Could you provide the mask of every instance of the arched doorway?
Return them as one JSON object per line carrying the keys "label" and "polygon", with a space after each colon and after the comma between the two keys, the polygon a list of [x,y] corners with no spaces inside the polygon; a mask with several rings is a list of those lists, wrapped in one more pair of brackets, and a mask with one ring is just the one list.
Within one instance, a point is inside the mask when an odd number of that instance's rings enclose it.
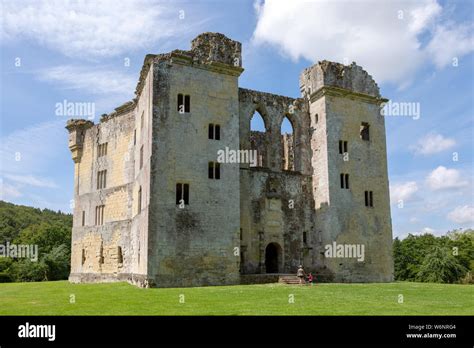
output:
{"label": "arched doorway", "polygon": [[268,244],[265,250],[265,263],[266,273],[279,273],[279,265],[281,257],[281,247],[276,243],[272,243]]}

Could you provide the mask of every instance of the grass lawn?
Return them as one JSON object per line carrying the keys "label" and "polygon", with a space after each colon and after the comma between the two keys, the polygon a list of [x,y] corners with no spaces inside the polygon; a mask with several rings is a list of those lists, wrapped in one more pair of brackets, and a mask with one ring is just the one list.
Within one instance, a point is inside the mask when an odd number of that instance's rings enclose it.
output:
{"label": "grass lawn", "polygon": [[[474,315],[474,286],[402,282],[378,284],[320,284],[313,286],[304,286],[277,284],[161,289],[143,289],[124,283],[88,284],[71,284],[65,280],[54,282],[22,283],[8,283],[0,284],[0,315]],[[70,303],[70,295],[75,295],[75,303]],[[398,303],[399,295],[403,295],[403,303]],[[292,294],[295,303],[289,303]]]}

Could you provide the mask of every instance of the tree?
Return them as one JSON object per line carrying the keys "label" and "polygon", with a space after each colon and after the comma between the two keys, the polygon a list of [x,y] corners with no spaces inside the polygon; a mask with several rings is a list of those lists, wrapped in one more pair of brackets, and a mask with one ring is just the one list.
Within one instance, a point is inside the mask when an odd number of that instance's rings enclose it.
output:
{"label": "tree", "polygon": [[435,246],[426,256],[421,266],[416,278],[417,280],[425,282],[446,283],[453,283],[458,281],[466,274],[467,270],[452,254],[449,249],[437,246]]}

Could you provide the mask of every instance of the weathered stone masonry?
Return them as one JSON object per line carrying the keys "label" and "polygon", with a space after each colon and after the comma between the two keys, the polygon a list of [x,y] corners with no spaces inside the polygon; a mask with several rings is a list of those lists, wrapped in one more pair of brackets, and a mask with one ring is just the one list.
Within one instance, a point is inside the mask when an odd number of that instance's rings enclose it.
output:
{"label": "weathered stone masonry", "polygon": [[[67,125],[70,136],[69,143],[75,167],[75,200],[70,282],[125,281],[141,286],[175,287],[230,284],[259,280],[257,274],[294,273],[300,263],[326,280],[352,282],[390,281],[394,278],[391,251],[391,230],[384,120],[379,111],[384,101],[375,82],[361,67],[323,61],[303,71],[300,77],[301,98],[293,98],[239,88],[238,78],[242,72],[241,44],[220,34],[204,33],[193,40],[191,50],[146,56],[133,100],[104,115],[98,124],[83,120],[70,120]],[[235,150],[257,149],[260,159],[256,167],[246,163],[220,163],[218,179],[210,179],[209,170],[213,173],[218,151],[227,148]],[[325,245],[333,244],[364,244],[365,250],[364,262],[349,257],[339,258],[325,257]],[[265,124],[266,132],[250,131],[250,121],[256,111],[261,115]],[[280,135],[281,124],[286,116],[293,126],[293,135]],[[218,139],[209,135],[211,124],[220,126]],[[368,206],[369,191],[373,202]]]}

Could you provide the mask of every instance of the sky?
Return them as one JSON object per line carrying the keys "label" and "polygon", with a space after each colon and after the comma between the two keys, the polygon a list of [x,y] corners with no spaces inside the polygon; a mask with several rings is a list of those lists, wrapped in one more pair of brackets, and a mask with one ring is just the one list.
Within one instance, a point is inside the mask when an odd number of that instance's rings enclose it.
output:
{"label": "sky", "polygon": [[[165,53],[175,49],[189,49],[191,40],[202,32],[219,32],[242,43],[244,72],[238,81],[241,87],[299,98],[299,75],[304,68],[325,59],[349,65],[354,61],[374,77],[383,95],[395,106],[407,103],[414,108],[398,116],[392,108],[385,114],[393,235],[404,239],[409,233],[443,235],[449,230],[474,227],[473,163],[474,149],[473,119],[474,111],[474,3],[468,0],[454,1],[429,0],[409,1],[327,1],[147,1],[44,1],[0,0],[0,59],[1,71],[0,94],[0,199],[19,204],[70,212],[73,195],[73,164],[67,144],[68,136],[64,126],[70,116],[57,110],[64,102],[87,103],[94,106],[95,122],[104,114],[132,98],[145,54]],[[285,123],[283,131],[290,131]]]}

